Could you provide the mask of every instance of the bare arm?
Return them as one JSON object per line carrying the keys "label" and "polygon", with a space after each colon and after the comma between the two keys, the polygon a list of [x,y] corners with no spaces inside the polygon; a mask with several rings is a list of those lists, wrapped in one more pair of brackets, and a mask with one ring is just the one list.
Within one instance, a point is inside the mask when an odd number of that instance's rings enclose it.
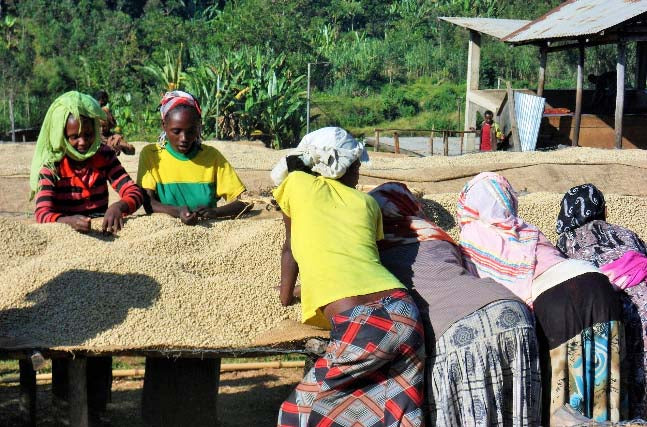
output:
{"label": "bare arm", "polygon": [[299,270],[298,265],[292,254],[291,247],[291,219],[283,213],[283,218],[286,229],[286,238],[283,246],[281,258],[281,273],[280,298],[282,305],[287,306],[292,304],[294,300],[294,293],[295,285]]}
{"label": "bare arm", "polygon": [[253,203],[247,203],[240,200],[236,200],[225,205],[219,207],[209,208],[201,208],[196,211],[199,217],[213,219],[219,218],[236,217],[245,212],[249,211],[253,207]]}

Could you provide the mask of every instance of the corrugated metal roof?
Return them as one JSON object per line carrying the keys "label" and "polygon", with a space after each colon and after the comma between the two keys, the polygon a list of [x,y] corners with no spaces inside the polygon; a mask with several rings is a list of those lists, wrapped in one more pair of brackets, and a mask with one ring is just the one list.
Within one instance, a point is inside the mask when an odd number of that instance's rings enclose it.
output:
{"label": "corrugated metal roof", "polygon": [[574,38],[596,34],[622,23],[643,13],[647,12],[647,0],[569,0],[523,27],[516,30],[503,38],[503,41],[511,43],[526,43],[534,41]]}
{"label": "corrugated metal roof", "polygon": [[482,18],[448,17],[439,17],[443,20],[458,26],[466,28],[489,35],[496,38],[501,39],[511,33],[530,23],[532,21],[524,20],[504,19]]}

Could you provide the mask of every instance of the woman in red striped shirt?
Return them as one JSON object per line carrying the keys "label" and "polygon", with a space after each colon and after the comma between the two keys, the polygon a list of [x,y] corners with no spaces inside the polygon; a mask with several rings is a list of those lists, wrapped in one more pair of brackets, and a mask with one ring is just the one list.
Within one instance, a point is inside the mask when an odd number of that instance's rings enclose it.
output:
{"label": "woman in red striped shirt", "polygon": [[[134,213],[143,203],[143,193],[130,177],[117,159],[115,152],[101,144],[99,129],[99,119],[105,119],[105,113],[94,98],[75,91],[64,94],[55,100],[49,108],[40,132],[32,162],[30,181],[32,196],[36,193],[36,204],[35,215],[38,223],[59,222],[68,224],[77,231],[86,232],[90,230],[90,218],[100,216],[104,217],[102,228],[104,232],[117,232],[123,227],[123,216]],[[121,199],[110,205],[108,203],[108,181]]]}

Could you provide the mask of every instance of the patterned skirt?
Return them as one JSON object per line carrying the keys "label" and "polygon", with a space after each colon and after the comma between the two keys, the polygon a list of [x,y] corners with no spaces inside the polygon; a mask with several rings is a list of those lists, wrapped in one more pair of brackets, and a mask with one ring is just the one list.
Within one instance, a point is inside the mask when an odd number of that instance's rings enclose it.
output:
{"label": "patterned skirt", "polygon": [[629,398],[629,410],[630,418],[641,418],[647,420],[647,399],[646,386],[647,364],[647,283],[643,283],[627,289],[621,294],[623,302],[623,320],[625,324],[626,344],[626,354],[628,377],[630,378],[628,390]]}
{"label": "patterned skirt", "polygon": [[424,334],[417,307],[409,295],[403,291],[396,291],[392,295],[370,304],[357,306],[334,317],[329,344],[325,354],[306,375],[281,407],[278,418],[278,426],[353,426],[361,427],[384,426],[423,426],[422,404],[423,396]]}
{"label": "patterned skirt", "polygon": [[622,322],[622,306],[619,294],[613,290],[606,276],[598,273],[586,273],[554,286],[538,296],[534,303],[542,369],[543,408],[542,417],[547,426],[551,414],[564,405],[569,404],[583,415],[596,421],[618,421],[626,417],[626,402],[621,401],[621,384],[625,379],[621,378],[621,361],[624,357],[624,326]]}
{"label": "patterned skirt", "polygon": [[538,352],[532,316],[526,306],[519,301],[503,300],[491,303],[456,322],[441,335],[435,344],[435,351],[428,359],[428,381],[427,396],[432,426],[539,426],[541,389]]}

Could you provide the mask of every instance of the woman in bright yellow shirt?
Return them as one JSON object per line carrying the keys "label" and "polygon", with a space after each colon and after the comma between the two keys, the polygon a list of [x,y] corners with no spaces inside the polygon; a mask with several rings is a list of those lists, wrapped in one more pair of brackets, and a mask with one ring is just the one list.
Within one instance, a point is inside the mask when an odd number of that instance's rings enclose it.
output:
{"label": "woman in bright yellow shirt", "polygon": [[281,302],[286,306],[293,302],[297,274],[301,275],[302,318],[305,323],[316,324],[328,323],[332,326],[330,342],[325,355],[318,360],[281,407],[278,424],[282,426],[295,426],[343,423],[348,419],[358,426],[369,426],[380,420],[388,426],[404,425],[419,426],[423,423],[421,407],[423,392],[424,334],[417,307],[402,284],[380,264],[376,241],[382,238],[382,219],[379,207],[373,198],[355,189],[359,178],[360,160],[369,160],[363,145],[341,128],[323,128],[305,136],[294,154],[282,160],[271,173],[278,187],[273,194],[283,212],[286,229],[286,238],[281,259]]}

